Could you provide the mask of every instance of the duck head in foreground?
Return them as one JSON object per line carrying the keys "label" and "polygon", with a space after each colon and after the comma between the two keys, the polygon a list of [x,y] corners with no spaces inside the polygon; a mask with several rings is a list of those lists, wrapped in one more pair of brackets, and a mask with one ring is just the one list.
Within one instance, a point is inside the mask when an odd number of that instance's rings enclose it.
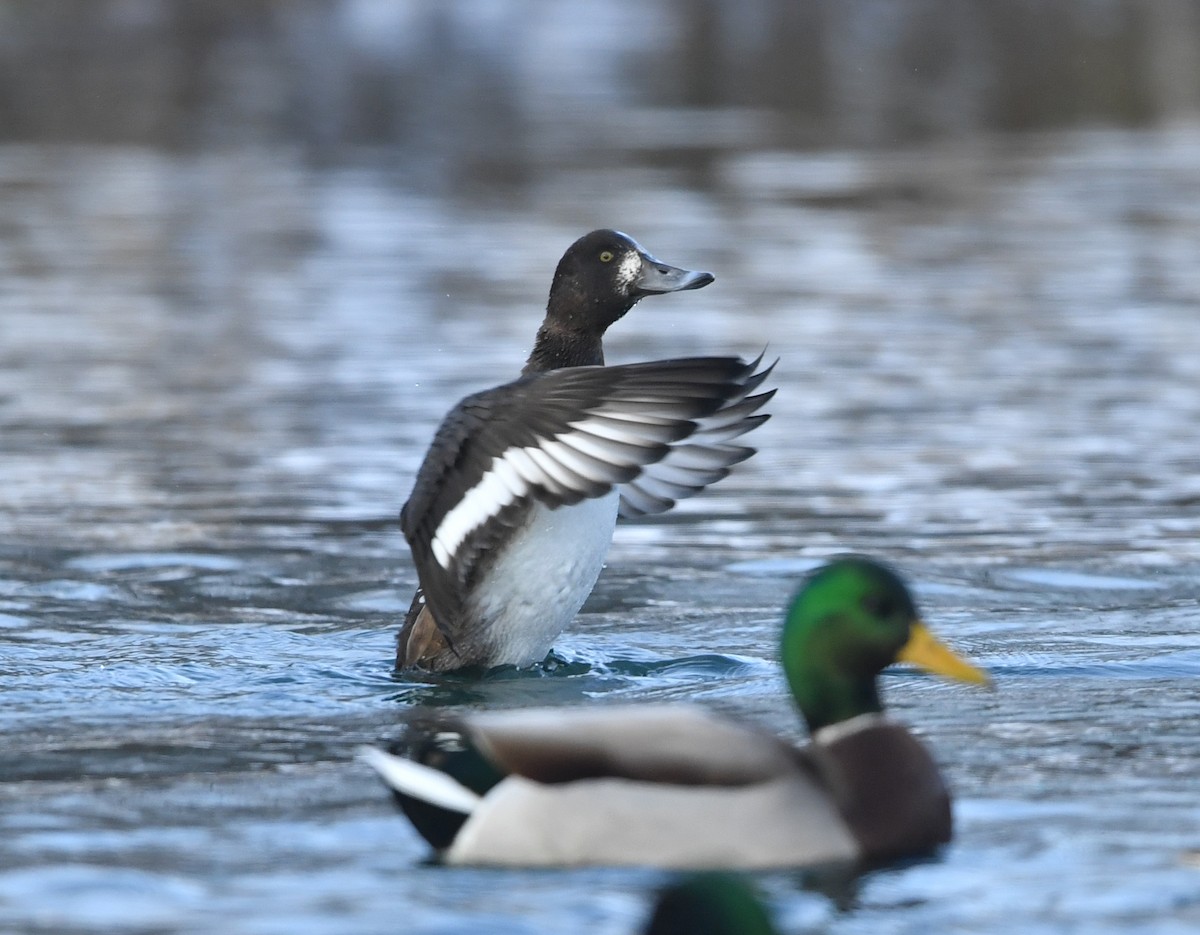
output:
{"label": "duck head in foreground", "polygon": [[376,769],[416,828],[449,863],[536,866],[596,864],[744,868],[808,866],[837,861],[883,860],[928,853],[951,838],[950,797],[930,752],[903,725],[885,715],[876,677],[890,663],[903,660],[955,679],[986,684],[987,676],[940,644],[919,621],[909,590],[894,572],[866,558],[848,556],[816,571],[793,601],[783,627],[782,652],[788,683],[813,736],[800,748],[757,728],[693,705],[611,706],[438,715],[412,725],[401,757],[369,747],[362,757]]}
{"label": "duck head in foreground", "polygon": [[749,881],[732,874],[712,872],[691,875],[667,885],[660,890],[650,918],[644,930],[644,935],[778,935],[765,905]]}
{"label": "duck head in foreground", "polygon": [[590,593],[600,573],[617,518],[659,513],[726,476],[734,465],[752,455],[755,449],[733,442],[768,418],[758,412],[774,392],[755,392],[771,371],[732,357],[683,358],[604,367],[602,339],[606,330],[644,296],[699,288],[713,281],[711,274],[672,267],[652,257],[626,234],[600,229],[577,240],[562,257],[553,278],[547,311],[520,379],[464,398],[447,414],[426,455],[400,519],[421,582],[398,637],[396,668],[438,672],[540,663]]}

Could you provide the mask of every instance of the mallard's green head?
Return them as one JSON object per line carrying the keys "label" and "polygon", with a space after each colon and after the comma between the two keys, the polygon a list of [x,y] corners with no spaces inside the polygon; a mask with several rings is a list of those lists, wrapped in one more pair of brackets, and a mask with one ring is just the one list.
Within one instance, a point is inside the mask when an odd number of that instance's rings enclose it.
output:
{"label": "mallard's green head", "polygon": [[670,885],[661,892],[645,935],[775,935],[776,931],[762,903],[749,883],[737,876],[716,872],[697,874]]}
{"label": "mallard's green head", "polygon": [[892,662],[907,661],[948,677],[979,683],[988,683],[988,677],[980,670],[962,660],[932,636],[920,622],[911,593],[896,573],[868,558],[853,556],[833,561],[813,574],[793,600],[783,628],[782,661],[789,685],[811,731],[863,714],[883,711],[877,688],[877,675]]}

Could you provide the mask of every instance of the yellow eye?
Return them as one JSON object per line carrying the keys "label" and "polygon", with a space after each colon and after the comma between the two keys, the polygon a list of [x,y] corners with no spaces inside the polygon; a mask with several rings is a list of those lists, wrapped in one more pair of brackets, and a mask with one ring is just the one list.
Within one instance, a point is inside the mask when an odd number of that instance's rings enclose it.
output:
{"label": "yellow eye", "polygon": [[607,263],[613,261],[614,255],[611,251],[605,250],[600,253],[599,258],[603,263]]}

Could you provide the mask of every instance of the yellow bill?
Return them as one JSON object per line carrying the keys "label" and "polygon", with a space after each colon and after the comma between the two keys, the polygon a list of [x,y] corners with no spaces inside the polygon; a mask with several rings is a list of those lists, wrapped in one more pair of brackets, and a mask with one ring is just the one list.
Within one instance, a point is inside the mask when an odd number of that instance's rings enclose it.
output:
{"label": "yellow bill", "polygon": [[897,656],[897,660],[910,663],[939,675],[966,682],[989,685],[992,681],[985,672],[961,658],[947,646],[936,638],[923,623],[917,622],[911,626],[909,639]]}

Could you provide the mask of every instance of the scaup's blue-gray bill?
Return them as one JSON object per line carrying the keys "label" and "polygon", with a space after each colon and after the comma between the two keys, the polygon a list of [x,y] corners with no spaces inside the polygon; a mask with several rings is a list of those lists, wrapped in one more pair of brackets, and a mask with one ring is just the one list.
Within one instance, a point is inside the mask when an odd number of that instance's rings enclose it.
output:
{"label": "scaup's blue-gray bill", "polygon": [[465,398],[450,411],[437,431],[400,518],[412,552],[420,584],[398,638],[396,669],[448,670],[540,663],[584,602],[599,576],[617,518],[659,513],[726,476],[733,465],[753,455],[754,449],[733,441],[769,418],[758,411],[775,392],[755,393],[772,368],[730,357],[683,358],[605,367],[602,342],[605,331],[645,296],[696,289],[713,282],[712,274],[673,267],[654,258],[623,232],[597,229],[576,241],[561,258],[553,278],[545,317],[519,380]]}

